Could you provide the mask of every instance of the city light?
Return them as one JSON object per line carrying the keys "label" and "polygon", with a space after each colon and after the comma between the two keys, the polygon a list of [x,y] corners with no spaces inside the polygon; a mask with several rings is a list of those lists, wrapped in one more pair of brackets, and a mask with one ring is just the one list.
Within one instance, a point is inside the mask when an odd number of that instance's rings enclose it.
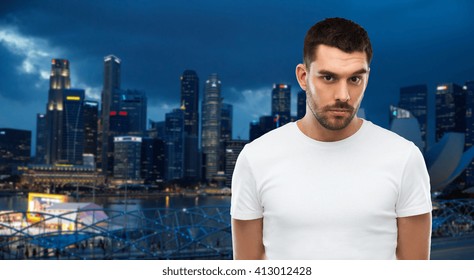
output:
{"label": "city light", "polygon": [[71,101],[79,101],[82,99],[78,96],[68,96],[67,95],[66,100]]}

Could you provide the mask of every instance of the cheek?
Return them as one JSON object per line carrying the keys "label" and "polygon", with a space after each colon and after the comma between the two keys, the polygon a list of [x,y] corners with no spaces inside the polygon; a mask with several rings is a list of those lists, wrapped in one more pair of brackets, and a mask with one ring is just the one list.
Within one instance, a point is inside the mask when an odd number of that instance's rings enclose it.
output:
{"label": "cheek", "polygon": [[365,87],[361,88],[358,88],[354,89],[353,93],[353,97],[355,101],[360,102],[362,99],[364,95],[365,89]]}

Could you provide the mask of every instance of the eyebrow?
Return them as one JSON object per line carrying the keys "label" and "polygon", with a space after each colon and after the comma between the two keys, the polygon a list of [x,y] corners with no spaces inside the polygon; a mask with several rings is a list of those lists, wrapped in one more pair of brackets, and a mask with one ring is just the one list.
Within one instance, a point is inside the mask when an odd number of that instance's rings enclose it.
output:
{"label": "eyebrow", "polygon": [[[324,69],[317,72],[320,75],[327,75],[331,76],[338,77],[339,75],[330,71]],[[357,75],[364,74],[368,72],[368,70],[364,68],[361,69],[356,71],[351,74],[351,76],[353,75]]]}

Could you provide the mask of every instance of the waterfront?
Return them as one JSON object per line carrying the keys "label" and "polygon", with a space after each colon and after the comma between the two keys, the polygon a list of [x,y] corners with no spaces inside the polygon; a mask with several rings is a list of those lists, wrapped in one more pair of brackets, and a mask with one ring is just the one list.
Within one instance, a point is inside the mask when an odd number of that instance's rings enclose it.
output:
{"label": "waterfront", "polygon": [[[75,198],[69,197],[69,202],[94,202],[92,208],[60,213],[43,213],[41,219],[34,223],[26,223],[20,213],[20,218],[9,219],[17,214],[3,214],[2,220],[7,221],[1,228],[0,259],[230,259],[232,255],[229,206],[231,196],[211,195],[170,195],[154,193],[148,196],[138,195],[131,196],[117,195]],[[27,206],[27,198],[21,194],[16,196],[0,197],[0,209],[17,211],[25,213]]]}
{"label": "waterfront", "polygon": [[[204,195],[172,195],[153,193],[147,197],[143,196],[128,196],[125,203],[125,194],[117,195],[89,197],[85,196],[79,198],[78,202],[93,202],[103,208],[108,215],[104,221],[94,220],[88,223],[76,220],[74,229],[52,229],[47,227],[48,221],[53,221],[56,217],[45,215],[45,221],[33,226],[5,227],[0,250],[0,258],[11,259],[192,259],[230,259],[232,255],[229,208],[230,204],[230,196]],[[474,259],[474,251],[473,218],[474,200],[448,200],[435,202],[433,215],[432,259],[452,260],[457,259]],[[0,210],[26,211],[28,198],[24,195],[0,196]],[[68,223],[66,215],[61,213],[60,219]],[[92,216],[98,217],[99,210],[92,210]],[[69,202],[76,202],[76,197],[69,197]],[[77,210],[77,214],[83,213],[87,210]]]}
{"label": "waterfront", "polygon": [[[105,210],[119,210],[124,211],[126,205],[127,211],[157,208],[182,209],[187,208],[213,206],[221,206],[230,207],[230,196],[218,195],[196,195],[152,194],[148,196],[127,196],[126,199],[124,195],[96,196],[81,196],[77,201],[76,197],[68,196],[68,202],[91,202],[103,207]],[[27,195],[13,195],[11,196],[0,196],[0,210],[27,211]],[[125,200],[128,202],[125,204]]]}

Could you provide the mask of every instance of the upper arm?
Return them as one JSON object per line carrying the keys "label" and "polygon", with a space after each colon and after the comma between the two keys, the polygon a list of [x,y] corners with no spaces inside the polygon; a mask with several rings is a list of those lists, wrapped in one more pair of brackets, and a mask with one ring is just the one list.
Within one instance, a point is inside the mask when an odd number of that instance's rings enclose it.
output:
{"label": "upper arm", "polygon": [[396,254],[398,259],[414,259],[425,260],[429,259],[430,254],[431,234],[431,212],[428,213],[414,216],[402,217],[397,218],[398,233]]}
{"label": "upper arm", "polygon": [[232,219],[232,231],[233,249],[234,259],[265,259],[265,252],[263,242],[263,218],[258,219],[250,220],[242,220]]}

